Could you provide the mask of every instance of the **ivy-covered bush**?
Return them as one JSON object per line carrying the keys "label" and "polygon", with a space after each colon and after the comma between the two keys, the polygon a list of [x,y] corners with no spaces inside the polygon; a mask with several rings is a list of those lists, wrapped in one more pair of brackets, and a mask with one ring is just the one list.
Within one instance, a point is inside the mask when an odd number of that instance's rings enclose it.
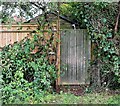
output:
{"label": "ivy-covered bush", "polygon": [[[2,77],[3,83],[2,81],[3,86],[2,91],[3,92],[2,95],[3,102],[4,104],[13,103],[29,103],[33,101],[30,101],[36,98],[40,98],[38,99],[41,100],[40,97],[42,97],[45,93],[53,91],[52,90],[52,85],[57,77],[57,71],[54,64],[50,64],[49,61],[48,56],[49,58],[49,52],[51,49],[51,44],[49,39],[46,43],[46,40],[43,33],[39,31],[37,31],[37,33],[27,38],[26,38],[20,42],[17,42],[12,45],[7,45],[9,46],[4,47],[0,53],[0,57],[2,61]],[[34,50],[37,49],[36,52],[33,53]]]}
{"label": "ivy-covered bush", "polygon": [[[99,3],[94,3],[86,5],[85,8],[86,12],[85,13],[85,20],[84,18],[89,33],[91,38],[92,44],[94,45],[93,50],[93,56],[94,54],[93,63],[90,65],[97,67],[97,70],[92,70],[93,72],[97,71],[96,81],[98,79],[99,79],[98,84],[98,86],[104,87],[108,87],[119,88],[120,86],[120,55],[118,46],[120,45],[120,37],[119,32],[117,34],[114,29],[116,22],[116,16],[117,16],[119,11],[118,8],[118,4],[116,3],[107,3],[97,2]],[[93,73],[93,77],[95,78],[95,76]],[[93,14],[91,14],[87,13],[89,12]],[[119,26],[120,25],[116,26],[119,27]],[[119,29],[117,30],[119,31]],[[119,43],[116,43],[117,42]]]}

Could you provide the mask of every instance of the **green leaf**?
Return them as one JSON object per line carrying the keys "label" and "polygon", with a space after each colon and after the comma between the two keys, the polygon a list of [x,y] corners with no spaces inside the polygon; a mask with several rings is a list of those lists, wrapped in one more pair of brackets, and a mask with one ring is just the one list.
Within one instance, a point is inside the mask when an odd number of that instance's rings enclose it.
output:
{"label": "green leaf", "polygon": [[31,62],[30,64],[31,66],[34,70],[38,70],[38,66],[35,62]]}
{"label": "green leaf", "polygon": [[107,22],[107,19],[106,18],[102,18],[102,22],[105,23]]}
{"label": "green leaf", "polygon": [[87,19],[84,19],[84,22],[87,22]]}

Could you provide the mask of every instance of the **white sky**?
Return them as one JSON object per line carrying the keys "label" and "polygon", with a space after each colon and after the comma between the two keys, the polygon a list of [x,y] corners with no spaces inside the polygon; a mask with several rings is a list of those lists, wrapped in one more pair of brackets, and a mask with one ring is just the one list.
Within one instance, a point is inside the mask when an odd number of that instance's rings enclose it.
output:
{"label": "white sky", "polygon": [[2,6],[0,6],[0,11],[2,11]]}

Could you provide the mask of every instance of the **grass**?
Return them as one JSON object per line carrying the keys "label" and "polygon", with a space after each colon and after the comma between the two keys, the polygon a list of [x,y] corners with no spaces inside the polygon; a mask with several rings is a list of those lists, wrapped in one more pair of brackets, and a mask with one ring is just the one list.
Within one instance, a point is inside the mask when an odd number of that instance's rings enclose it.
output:
{"label": "grass", "polygon": [[[40,103],[46,103],[50,104],[48,103],[57,104],[120,104],[120,95],[109,95],[106,93],[95,93],[91,94],[93,93],[82,95],[84,96],[76,96],[72,94],[66,93],[63,93],[59,94],[50,94],[45,96]],[[33,103],[38,103],[37,101]]]}
{"label": "grass", "polygon": [[24,100],[24,102],[20,100],[16,100],[18,99],[16,97],[15,102],[12,103],[15,104],[120,104],[120,95],[118,94],[110,94],[106,92],[96,93],[87,93],[81,96],[75,96],[75,95],[70,93],[66,93],[60,92],[60,94],[56,93],[51,94],[47,93],[43,95],[42,93],[41,95],[39,94],[34,97],[30,97],[30,96]]}

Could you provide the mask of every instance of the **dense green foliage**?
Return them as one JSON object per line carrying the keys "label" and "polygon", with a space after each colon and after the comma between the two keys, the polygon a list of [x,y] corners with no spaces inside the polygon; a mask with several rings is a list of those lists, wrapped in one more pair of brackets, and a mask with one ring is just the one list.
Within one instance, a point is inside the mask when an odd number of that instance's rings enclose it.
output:
{"label": "dense green foliage", "polygon": [[[103,96],[97,96],[90,95],[92,96],[77,97],[71,94],[51,95],[44,97],[47,93],[52,91],[52,85],[57,77],[57,71],[54,64],[50,64],[48,59],[51,48],[53,38],[45,41],[43,32],[37,30],[37,33],[33,35],[32,34],[30,38],[26,38],[19,43],[17,42],[13,45],[9,45],[3,48],[0,53],[0,57],[2,60],[2,64],[0,64],[2,69],[2,76],[0,76],[0,82],[2,82],[3,86],[1,90],[3,94],[2,98],[4,104],[13,103],[54,103],[84,103],[90,103],[93,101],[97,103],[120,103],[119,99],[120,97],[118,96],[108,99],[104,101]],[[94,44],[93,51],[94,58],[91,62],[90,72],[92,76],[93,85],[97,85],[105,87],[120,87],[120,30],[116,33],[114,33],[114,30],[118,8],[117,3],[101,3],[103,2],[85,3],[72,2],[67,4],[62,4],[60,8],[61,12],[59,12],[72,20],[76,23],[78,23],[80,28],[87,28],[92,44]],[[31,7],[31,5],[37,5],[38,10],[42,4],[38,3],[32,3],[29,8],[24,8],[27,6],[24,4],[17,6],[24,10],[23,14],[28,11]],[[11,15],[8,11],[7,15],[3,12],[3,22],[10,21],[8,16]],[[4,12],[7,12],[6,9],[11,6],[15,8],[13,5],[8,3],[4,8]],[[41,25],[40,30],[42,30],[45,23],[47,23],[42,20],[38,21],[44,23],[38,25]],[[32,53],[34,49],[37,49],[38,52]],[[99,98],[101,101],[99,102]],[[44,10],[46,9],[42,8]]]}
{"label": "dense green foliage", "polygon": [[72,104],[117,104],[115,105],[120,104],[120,97],[119,95],[115,95],[113,96],[109,95],[106,93],[102,94],[104,93],[86,94],[82,96],[76,96],[70,93],[61,93],[59,94],[47,94],[44,96],[39,95],[34,98],[30,98],[29,102],[26,98],[26,102],[22,102],[22,100],[16,103],[19,104],[26,104],[24,103],[31,104],[54,104],[52,105],[57,104],[67,104],[65,105]]}
{"label": "dense green foliage", "polygon": [[[19,101],[24,102],[30,102],[31,99],[43,96],[46,92],[51,92],[53,88],[52,89],[52,85],[57,77],[57,72],[54,64],[50,64],[48,58],[51,47],[50,39],[46,42],[45,38],[42,32],[38,31],[37,32],[39,33],[34,34],[27,38],[26,38],[20,42],[17,42],[13,45],[9,45],[3,48],[1,52],[0,53],[0,57],[2,60],[2,70],[3,84],[3,88],[2,90],[3,94],[2,99],[3,97],[3,103],[18,103]],[[32,53],[35,48],[37,48],[37,52],[36,53]],[[52,33],[50,32],[49,32],[50,34]]]}
{"label": "dense green foliage", "polygon": [[97,80],[92,82],[95,83],[93,84],[98,83],[97,85],[101,86],[114,86],[118,87],[120,82],[120,40],[120,31],[119,29],[120,25],[116,27],[118,27],[118,32],[116,33],[114,33],[114,29],[118,12],[118,5],[117,3],[97,2],[90,3],[86,3],[70,2],[72,3],[62,4],[61,7],[61,14],[65,15],[69,18],[75,22],[79,23],[80,28],[87,28],[91,40],[93,45],[94,45],[93,49],[93,53],[94,57],[92,61],[91,62],[91,66],[92,80]]}

